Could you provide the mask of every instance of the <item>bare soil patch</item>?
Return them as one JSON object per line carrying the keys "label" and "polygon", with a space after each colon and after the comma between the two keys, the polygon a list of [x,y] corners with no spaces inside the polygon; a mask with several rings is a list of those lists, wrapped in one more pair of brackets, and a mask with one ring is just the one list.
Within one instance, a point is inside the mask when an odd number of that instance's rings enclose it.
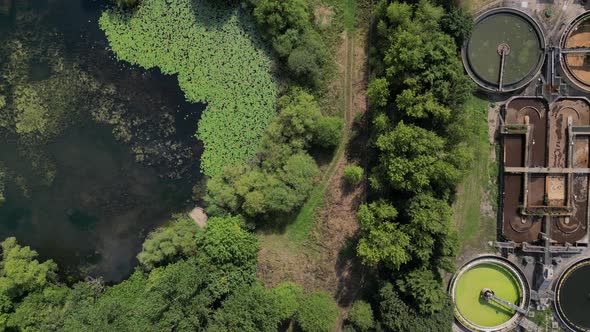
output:
{"label": "bare soil patch", "polygon": [[324,28],[329,27],[331,23],[334,15],[334,12],[332,8],[328,6],[319,4],[315,7],[314,12],[314,18],[315,22],[320,28]]}
{"label": "bare soil patch", "polygon": [[194,209],[189,212],[189,216],[193,219],[198,226],[202,228],[205,227],[206,223],[207,223],[208,217],[203,209],[199,207],[195,207]]}

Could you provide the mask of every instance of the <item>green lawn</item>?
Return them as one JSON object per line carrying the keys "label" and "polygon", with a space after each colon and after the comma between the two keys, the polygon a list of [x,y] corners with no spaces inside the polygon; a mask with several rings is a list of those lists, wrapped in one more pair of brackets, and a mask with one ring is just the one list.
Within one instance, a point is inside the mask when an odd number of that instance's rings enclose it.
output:
{"label": "green lawn", "polygon": [[475,158],[472,166],[459,186],[456,199],[453,205],[453,217],[462,241],[462,252],[468,248],[479,249],[485,249],[485,243],[496,238],[496,217],[482,214],[482,200],[489,196],[488,203],[496,210],[497,184],[496,180],[498,172],[497,163],[492,161],[491,157],[494,146],[489,143],[488,135],[487,116],[488,102],[473,96],[467,106],[473,110],[473,114],[478,125],[474,136]]}

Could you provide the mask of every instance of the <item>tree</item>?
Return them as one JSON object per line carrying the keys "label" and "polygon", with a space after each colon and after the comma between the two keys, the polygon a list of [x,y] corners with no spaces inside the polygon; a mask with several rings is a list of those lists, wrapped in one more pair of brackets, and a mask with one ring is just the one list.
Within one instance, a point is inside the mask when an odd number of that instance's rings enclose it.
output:
{"label": "tree", "polygon": [[64,325],[64,331],[146,331],[150,330],[159,331],[168,331],[172,330],[187,331],[201,330],[207,326],[208,318],[214,302],[221,299],[212,295],[210,288],[212,277],[208,272],[209,267],[192,258],[174,263],[167,266],[154,269],[147,275],[138,270],[127,280],[109,288],[99,296],[96,302],[76,307],[68,316]]}
{"label": "tree", "polygon": [[10,320],[10,315],[13,310],[14,305],[9,297],[3,294],[0,294],[0,330],[3,331],[7,328],[8,322],[9,318]]}
{"label": "tree", "polygon": [[323,79],[323,69],[328,61],[329,55],[328,51],[319,34],[310,28],[302,34],[299,45],[294,48],[287,58],[287,67],[302,84],[310,85],[314,87],[320,86]]}
{"label": "tree", "polygon": [[423,315],[419,313],[412,307],[406,304],[395,289],[392,284],[387,283],[379,290],[379,314],[381,324],[385,331],[400,332],[404,332],[408,331],[417,332],[445,332],[450,331],[454,320],[453,310],[453,306],[448,297],[445,301],[445,305],[441,311],[430,315]]}
{"label": "tree", "polygon": [[367,91],[367,95],[370,102],[374,105],[378,107],[386,107],[387,103],[390,96],[389,83],[386,78],[376,78],[371,80],[368,86]]}
{"label": "tree", "polygon": [[308,196],[312,189],[316,177],[319,176],[319,169],[312,157],[305,153],[300,153],[294,155],[289,158],[283,167],[282,171],[279,176],[292,190],[293,194],[293,199],[296,203],[295,207],[301,204]]}
{"label": "tree", "polygon": [[304,332],[329,332],[335,327],[338,317],[338,309],[333,299],[327,293],[319,292],[315,292],[304,297],[300,304],[299,310],[297,314],[297,321]]}
{"label": "tree", "polygon": [[335,146],[340,136],[342,121],[336,118],[323,116],[318,103],[312,95],[300,89],[295,89],[290,93],[280,98],[279,103],[280,114],[270,125],[262,141],[261,148],[259,153],[263,170],[275,170],[281,167],[290,156],[308,149],[313,144],[328,147]]}
{"label": "tree", "polygon": [[87,305],[93,302],[96,293],[92,286],[87,283],[80,283],[71,288],[64,286],[51,285],[39,292],[32,293],[25,297],[21,302],[17,304],[14,313],[11,314],[7,324],[8,328],[24,331],[57,331],[63,328],[65,317],[79,306]]}
{"label": "tree", "polygon": [[208,289],[216,299],[231,293],[240,287],[251,284],[255,279],[258,244],[257,237],[241,228],[243,221],[238,217],[211,217],[206,226],[197,236],[197,250],[199,254],[196,258],[206,270],[209,282]]}
{"label": "tree", "polygon": [[278,310],[280,319],[283,320],[289,319],[294,317],[297,312],[299,308],[299,304],[303,297],[303,287],[297,284],[290,282],[284,282],[279,284],[271,290],[276,301],[276,306]]}
{"label": "tree", "polygon": [[388,267],[397,271],[404,264],[410,261],[411,257],[409,251],[411,240],[408,234],[405,233],[401,227],[395,220],[398,214],[396,209],[391,205],[383,201],[380,201],[367,204],[361,206],[357,214],[361,227],[361,237],[357,246],[357,254],[362,260],[364,264],[372,265],[380,263],[384,263]]}
{"label": "tree", "polygon": [[277,331],[279,323],[281,319],[278,307],[277,309],[275,298],[272,293],[261,285],[257,283],[247,289],[233,294],[224,301],[222,307],[215,312],[210,330],[215,331],[237,331],[252,332]]}
{"label": "tree", "polygon": [[352,307],[348,314],[348,319],[358,330],[362,332],[367,331],[374,327],[375,323],[371,306],[367,302],[360,300],[354,302]]}
{"label": "tree", "polygon": [[344,178],[346,182],[350,185],[358,185],[362,180],[364,175],[364,171],[362,167],[354,165],[349,165],[344,168]]}
{"label": "tree", "polygon": [[441,21],[441,25],[444,31],[451,35],[455,40],[456,45],[461,46],[467,41],[471,34],[474,25],[473,18],[461,8],[453,7],[445,14]]}
{"label": "tree", "polygon": [[411,5],[407,3],[394,1],[390,3],[386,10],[386,16],[389,20],[389,23],[394,26],[397,26],[401,28],[408,29],[411,27],[411,22],[413,14],[413,9]]}
{"label": "tree", "polygon": [[299,83],[316,88],[322,84],[329,55],[328,49],[320,36],[311,22],[309,4],[303,0],[291,0],[287,1],[277,0],[248,0],[254,8],[253,12],[260,30],[270,41],[281,60],[285,61],[290,72]]}
{"label": "tree", "polygon": [[167,264],[181,258],[186,258],[196,253],[196,236],[200,229],[193,220],[186,214],[177,214],[163,227],[157,229],[149,234],[142,246],[142,250],[137,256],[140,263],[148,270],[150,270],[157,266]]}
{"label": "tree", "polygon": [[326,148],[331,148],[337,146],[341,138],[342,130],[343,123],[341,117],[329,116],[324,116],[319,118],[315,124],[314,133],[314,144]]}
{"label": "tree", "polygon": [[433,258],[440,262],[439,267],[444,268],[450,271],[454,265],[446,266],[447,262],[442,256],[447,256],[452,257],[458,252],[458,244],[456,240],[456,232],[453,228],[451,219],[452,213],[451,209],[447,202],[442,200],[437,199],[428,194],[420,194],[409,200],[408,214],[410,222],[407,228],[412,238],[412,251],[414,256],[418,258],[425,264]]}
{"label": "tree", "polygon": [[432,271],[422,268],[416,269],[404,275],[403,279],[397,280],[397,285],[402,293],[409,297],[415,303],[422,314],[430,315],[443,309],[446,304],[447,296],[442,287],[441,281],[436,279],[435,275]]}
{"label": "tree", "polygon": [[30,247],[21,247],[13,236],[5,240],[0,244],[2,248],[2,260],[0,263],[0,293],[1,293],[12,299],[19,297],[31,292],[42,290],[56,280],[57,265],[53,261],[49,260],[41,263],[36,259],[38,255],[36,251],[30,249]]}
{"label": "tree", "polygon": [[214,176],[207,181],[207,193],[204,199],[207,204],[207,208],[206,210],[209,215],[222,216],[229,214],[235,214],[239,213],[242,204],[241,199],[236,190],[235,182],[248,170],[244,167],[240,167],[226,166],[223,170],[221,174]]}
{"label": "tree", "polygon": [[310,25],[310,17],[305,0],[292,0],[288,1],[274,0],[249,0],[255,7],[253,13],[261,30],[268,34],[271,39],[276,39],[292,31],[300,32]]}
{"label": "tree", "polygon": [[258,242],[256,237],[242,228],[243,221],[238,217],[212,217],[208,222],[203,231],[197,235],[197,249],[201,251],[206,259],[214,265],[219,266],[230,264],[237,266],[255,267],[255,265],[258,249]]}
{"label": "tree", "polygon": [[212,179],[208,185],[208,193],[205,199],[209,205],[207,211],[214,215],[224,215],[228,213],[241,213],[249,217],[256,217],[266,215],[291,213],[305,201],[312,189],[316,178],[319,173],[319,168],[313,159],[308,154],[301,152],[288,157],[281,168],[271,171],[264,171],[258,168],[245,168],[239,169],[227,167],[222,176]]}
{"label": "tree", "polygon": [[413,193],[418,193],[430,188],[435,188],[441,192],[453,188],[459,180],[460,172],[454,165],[450,163],[451,159],[445,151],[445,141],[435,133],[414,125],[407,125],[402,121],[392,131],[381,135],[377,139],[377,146],[379,150],[381,163],[378,170],[395,189]]}

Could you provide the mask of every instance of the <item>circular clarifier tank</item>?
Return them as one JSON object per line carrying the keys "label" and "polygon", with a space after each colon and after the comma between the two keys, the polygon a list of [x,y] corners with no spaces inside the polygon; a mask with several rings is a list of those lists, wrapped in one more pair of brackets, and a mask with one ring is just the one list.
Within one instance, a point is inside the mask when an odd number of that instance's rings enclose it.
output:
{"label": "circular clarifier tank", "polygon": [[475,19],[474,28],[471,36],[464,46],[463,51],[463,59],[465,67],[468,73],[477,84],[485,90],[499,92],[508,92],[522,88],[532,81],[540,72],[545,56],[545,42],[542,30],[533,18],[518,10],[507,8],[499,8],[484,13]]}
{"label": "circular clarifier tank", "polygon": [[585,49],[590,48],[590,12],[586,12],[572,21],[562,36],[560,44],[562,49],[561,62],[562,68],[566,76],[573,85],[584,91],[590,91],[590,53],[586,52],[571,52],[576,49]]}
{"label": "circular clarifier tank", "polygon": [[560,277],[556,286],[555,301],[557,312],[563,323],[572,331],[590,331],[590,259],[585,259],[575,263],[566,270]]}
{"label": "circular clarifier tank", "polygon": [[[518,268],[511,263],[501,258],[494,256],[484,256],[471,261],[460,268],[451,282],[450,288],[451,296],[455,304],[455,316],[458,322],[471,331],[511,331],[517,326],[523,314],[514,307],[518,307],[523,311],[527,311],[530,291],[526,280]],[[494,299],[490,298],[485,294],[494,294]]]}

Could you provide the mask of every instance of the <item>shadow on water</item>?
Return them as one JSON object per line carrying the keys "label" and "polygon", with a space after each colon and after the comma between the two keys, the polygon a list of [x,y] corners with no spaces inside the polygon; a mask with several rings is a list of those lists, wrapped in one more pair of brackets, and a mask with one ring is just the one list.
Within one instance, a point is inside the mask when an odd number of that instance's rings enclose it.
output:
{"label": "shadow on water", "polygon": [[[54,259],[59,265],[61,274],[72,280],[86,275],[103,276],[106,281],[115,282],[126,278],[132,271],[137,262],[135,258],[146,235],[152,230],[165,222],[170,215],[189,207],[192,184],[200,179],[198,161],[202,148],[194,136],[196,125],[205,106],[187,103],[175,77],[162,75],[158,70],[147,71],[116,61],[97,22],[101,12],[107,5],[107,1],[77,0],[15,0],[0,2],[0,42],[12,32],[29,28],[29,21],[24,25],[17,25],[17,15],[39,15],[34,24],[41,25],[48,40],[62,45],[64,61],[69,61],[104,85],[112,85],[116,88],[117,96],[138,119],[145,118],[149,122],[158,122],[162,114],[169,114],[175,131],[163,139],[185,147],[191,153],[185,160],[190,160],[178,177],[166,177],[161,174],[173,173],[172,166],[176,160],[146,165],[136,162],[132,146],[116,140],[112,135],[113,128],[91,121],[89,114],[84,114],[58,136],[40,145],[38,158],[48,161],[54,171],[50,180],[32,166],[31,152],[14,138],[5,139],[0,127],[0,159],[11,176],[5,185],[6,202],[0,206],[0,239],[14,235],[21,244],[30,246],[39,252],[42,259]],[[32,58],[29,65],[28,79],[32,82],[46,80],[53,74],[50,67],[41,59]],[[158,142],[158,131],[152,129],[148,134],[140,132],[137,136],[145,142]]]}

